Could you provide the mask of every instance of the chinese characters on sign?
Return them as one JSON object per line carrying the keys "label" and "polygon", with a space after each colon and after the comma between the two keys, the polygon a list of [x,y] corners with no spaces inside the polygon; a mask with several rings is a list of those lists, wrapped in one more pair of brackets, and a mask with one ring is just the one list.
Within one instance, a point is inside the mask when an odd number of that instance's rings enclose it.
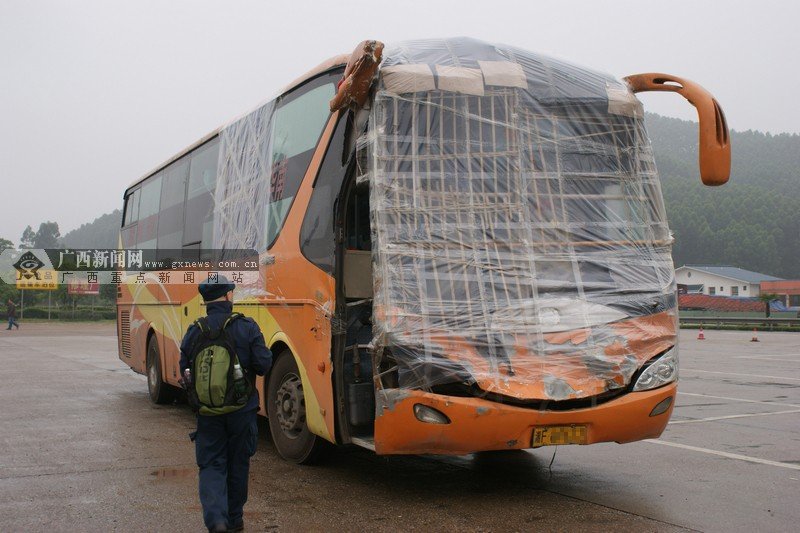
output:
{"label": "chinese characters on sign", "polygon": [[94,287],[103,284],[119,285],[124,284],[181,284],[195,285],[201,280],[209,279],[213,282],[223,275],[236,284],[245,284],[257,282],[258,278],[258,272],[234,271],[185,271],[181,272],[171,271],[116,271],[107,272],[89,271],[85,272],[67,271],[58,272],[57,271],[40,271],[43,280],[18,281],[18,287],[28,288],[22,283],[28,283],[32,289],[36,283],[41,284],[45,282],[56,283],[52,288],[56,288],[58,283],[67,284],[70,294],[94,294],[94,288],[90,289],[85,287]]}
{"label": "chinese characters on sign", "polygon": [[144,266],[143,255],[143,250],[74,250],[72,251],[67,249],[58,251],[59,259],[57,269],[72,268],[76,270],[86,270],[95,269],[99,270],[114,269],[140,269]]}
{"label": "chinese characters on sign", "polygon": [[0,252],[0,278],[4,283],[14,284],[23,289],[41,289],[52,290],[62,285],[66,285],[70,294],[96,294],[102,284],[121,285],[126,284],[193,285],[210,278],[212,281],[224,275],[238,285],[262,285],[259,256],[254,250],[204,250],[202,260],[196,249],[31,249],[21,250],[5,249]]}
{"label": "chinese characters on sign", "polygon": [[40,270],[37,272],[38,276],[27,279],[24,276],[16,280],[16,286],[18,289],[33,290],[54,290],[58,288],[58,284],[57,273],[53,270]]}
{"label": "chinese characters on sign", "polygon": [[98,295],[100,292],[99,287],[99,283],[95,282],[94,283],[84,282],[77,280],[68,280],[67,287],[68,294],[75,295]]}

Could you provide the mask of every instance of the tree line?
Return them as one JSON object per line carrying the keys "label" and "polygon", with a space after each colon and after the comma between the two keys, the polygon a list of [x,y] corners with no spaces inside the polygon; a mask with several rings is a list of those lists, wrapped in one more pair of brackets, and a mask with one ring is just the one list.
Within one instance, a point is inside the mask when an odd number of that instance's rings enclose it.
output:
{"label": "tree line", "polygon": [[698,170],[697,123],[648,114],[646,120],[662,184],[668,218],[676,239],[673,251],[674,265],[695,264],[730,265],[784,278],[800,279],[800,134],[773,135],[753,131],[731,132],[732,168],[730,181],[722,187],[706,187],[701,184]]}
{"label": "tree line", "polygon": [[[26,227],[19,239],[19,249],[65,248],[117,248],[121,218],[121,210],[103,215],[62,236],[57,222],[49,221],[40,223],[36,231],[30,225]],[[100,285],[100,295],[70,295],[66,286],[62,284],[54,291],[35,290],[26,292],[24,298],[27,318],[43,318],[49,315],[58,318],[81,318],[85,319],[112,318],[106,311],[112,306],[116,298],[116,287],[112,285]],[[23,296],[15,286],[0,282],[0,301],[5,302],[10,299],[19,304]],[[15,247],[13,241],[0,237],[0,250]]]}

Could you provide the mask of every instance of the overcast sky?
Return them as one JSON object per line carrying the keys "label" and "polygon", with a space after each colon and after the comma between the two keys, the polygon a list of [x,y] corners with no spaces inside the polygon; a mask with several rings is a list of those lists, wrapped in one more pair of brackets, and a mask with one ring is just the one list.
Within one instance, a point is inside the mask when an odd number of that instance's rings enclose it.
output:
{"label": "overcast sky", "polygon": [[[122,205],[122,192],[131,182],[221,124],[271,96],[284,85],[330,56],[349,51],[366,37],[391,42],[405,39],[464,35],[550,54],[621,77],[637,72],[660,71],[692,79],[709,89],[723,106],[732,129],[800,133],[800,107],[795,94],[800,86],[800,9],[794,1],[709,2],[693,1],[466,1],[404,0],[396,2],[316,1],[78,1],[0,0],[0,236],[17,243],[25,226],[52,220],[59,223],[62,234]],[[694,110],[679,97],[661,93],[641,97],[649,112],[694,120]]]}

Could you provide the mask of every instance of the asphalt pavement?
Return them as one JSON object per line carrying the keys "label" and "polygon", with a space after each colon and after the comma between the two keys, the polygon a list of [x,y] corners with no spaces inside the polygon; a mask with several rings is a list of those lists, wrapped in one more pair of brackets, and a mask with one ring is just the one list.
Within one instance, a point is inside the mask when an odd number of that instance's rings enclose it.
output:
{"label": "asphalt pavement", "polygon": [[[287,464],[276,455],[262,419],[259,450],[252,461],[250,495],[245,514],[247,531],[537,531],[589,529],[619,530],[795,531],[800,515],[800,333],[759,333],[759,343],[750,342],[753,332],[705,331],[706,340],[696,340],[697,331],[681,331],[681,377],[678,399],[672,421],[661,439],[624,445],[571,446],[455,457],[426,456],[380,457],[360,448],[340,448],[322,466],[306,467]],[[185,405],[156,406],[149,403],[145,380],[117,359],[115,324],[23,323],[20,331],[0,331],[0,428],[0,531],[202,531],[194,451],[187,434],[194,429],[194,417]]]}

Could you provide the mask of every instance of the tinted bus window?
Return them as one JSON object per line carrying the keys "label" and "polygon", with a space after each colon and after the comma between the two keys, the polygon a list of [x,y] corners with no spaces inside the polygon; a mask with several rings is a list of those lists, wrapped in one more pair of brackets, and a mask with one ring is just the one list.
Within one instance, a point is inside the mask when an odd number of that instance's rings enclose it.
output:
{"label": "tinted bus window", "polygon": [[160,174],[153,177],[149,178],[141,188],[137,244],[138,248],[155,248],[159,208],[160,204],[162,175]]}
{"label": "tinted bus window", "polygon": [[189,168],[189,159],[185,157],[169,166],[163,174],[160,203],[160,210],[158,218],[158,231],[157,248],[162,249],[177,249],[181,247],[183,242],[183,222],[184,198]]}
{"label": "tinted bus window", "polygon": [[137,189],[126,197],[125,210],[125,218],[122,226],[127,226],[138,220],[139,197],[140,193],[140,189]]}
{"label": "tinted bus window", "polygon": [[214,195],[216,183],[219,148],[219,139],[215,138],[196,150],[192,153],[187,194],[183,245],[201,243],[201,248],[206,249],[212,248],[213,228]]}
{"label": "tinted bus window", "polygon": [[272,137],[272,171],[270,179],[270,195],[266,214],[264,243],[271,246],[278,234],[296,194],[312,156],[318,140],[330,114],[328,103],[335,93],[335,85],[328,75],[329,82],[303,92],[306,87],[299,89],[299,96],[291,95],[279,105],[275,113]]}
{"label": "tinted bus window", "polygon": [[323,160],[302,226],[300,237],[301,250],[305,257],[324,271],[333,274],[335,251],[334,228],[334,205],[337,197],[340,193],[349,163],[342,163],[343,155],[346,125],[348,121],[347,114],[343,113],[339,121]]}
{"label": "tinted bus window", "polygon": [[120,233],[121,240],[123,248],[135,247],[137,236],[137,228],[135,224],[138,219],[138,213],[140,193],[141,189],[137,189],[126,197],[125,208],[125,212],[123,224],[123,228]]}

